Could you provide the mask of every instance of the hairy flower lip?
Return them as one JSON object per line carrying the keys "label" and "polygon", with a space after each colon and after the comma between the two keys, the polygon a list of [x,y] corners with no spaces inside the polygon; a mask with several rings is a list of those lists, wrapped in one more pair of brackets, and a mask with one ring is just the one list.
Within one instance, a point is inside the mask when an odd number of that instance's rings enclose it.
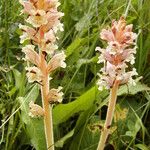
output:
{"label": "hairy flower lip", "polygon": [[45,115],[45,113],[42,107],[36,104],[35,105],[33,101],[32,100],[29,104],[30,112],[29,111],[29,116],[30,116],[34,118],[35,117],[36,118],[37,117],[41,117]]}
{"label": "hairy flower lip", "polygon": [[50,103],[51,103],[60,102],[58,103],[62,102],[63,96],[63,92],[61,92],[62,88],[63,87],[59,86],[58,89],[54,89],[54,88],[49,91],[48,98]]}
{"label": "hairy flower lip", "polygon": [[43,15],[36,15],[32,16],[34,15],[29,16],[26,20],[26,22],[31,23],[29,24],[33,25],[33,27],[37,28],[41,26],[42,25],[44,25],[48,23],[48,21],[45,17],[45,14],[41,14]]}
{"label": "hairy flower lip", "polygon": [[25,25],[19,24],[19,28],[23,31],[23,33],[20,37],[21,40],[20,43],[24,43],[25,40],[34,40],[36,43],[38,39],[37,38],[36,34],[37,34],[36,30],[31,27]]}
{"label": "hairy flower lip", "polygon": [[25,60],[29,61],[36,65],[37,66],[41,65],[40,64],[40,59],[38,54],[35,50],[34,51],[35,47],[34,45],[26,45],[26,46],[22,48],[22,52],[26,53],[25,54]]}
{"label": "hairy flower lip", "polygon": [[32,83],[36,81],[40,83],[42,80],[43,75],[42,74],[39,68],[38,68],[34,66],[32,67],[28,67],[24,68],[27,70],[27,77],[29,82]]}
{"label": "hairy flower lip", "polygon": [[50,42],[51,43],[46,44],[43,49],[43,51],[52,56],[54,53],[56,49],[57,51],[58,47],[58,46]]}
{"label": "hairy flower lip", "polygon": [[63,52],[54,55],[51,59],[48,64],[47,70],[49,71],[47,72],[51,72],[59,67],[65,68],[66,67],[66,63],[64,62],[66,57],[65,53],[62,51]]}

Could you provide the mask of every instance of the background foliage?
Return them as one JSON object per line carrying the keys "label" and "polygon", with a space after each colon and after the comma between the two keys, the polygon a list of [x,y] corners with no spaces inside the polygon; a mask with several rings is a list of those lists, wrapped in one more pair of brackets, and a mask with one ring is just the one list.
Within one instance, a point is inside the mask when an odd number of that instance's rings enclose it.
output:
{"label": "background foliage", "polygon": [[[150,0],[65,0],[61,0],[61,9],[65,14],[62,20],[64,24],[64,31],[60,36],[58,41],[60,50],[65,48],[67,68],[57,70],[53,75],[54,79],[50,85],[54,87],[59,85],[63,86],[64,96],[63,104],[55,105],[53,111],[55,142],[56,149],[61,150],[96,150],[100,134],[101,128],[105,120],[106,106],[108,99],[108,91],[99,92],[95,85],[97,77],[97,73],[101,66],[97,64],[98,55],[95,51],[96,46],[104,47],[105,43],[99,39],[99,34],[101,29],[110,26],[112,19],[118,19],[122,15],[126,16],[128,24],[132,23],[134,26],[134,32],[138,33],[136,62],[135,66],[139,74],[142,78],[141,80],[137,79],[138,84],[134,87],[127,85],[122,86],[119,90],[118,97],[118,102],[116,108],[114,120],[111,130],[111,135],[106,149],[127,150],[146,150],[150,149],[150,101],[150,41]],[[33,119],[28,116],[28,103],[32,100],[41,105],[39,90],[38,85],[28,84],[26,80],[25,69],[25,65],[22,59],[21,47],[19,41],[19,36],[21,32],[18,28],[18,24],[24,21],[23,16],[20,16],[21,7],[17,0],[0,0],[0,121],[0,149],[5,150],[27,150],[32,149],[41,150],[45,150],[45,142],[42,118],[37,119]]]}

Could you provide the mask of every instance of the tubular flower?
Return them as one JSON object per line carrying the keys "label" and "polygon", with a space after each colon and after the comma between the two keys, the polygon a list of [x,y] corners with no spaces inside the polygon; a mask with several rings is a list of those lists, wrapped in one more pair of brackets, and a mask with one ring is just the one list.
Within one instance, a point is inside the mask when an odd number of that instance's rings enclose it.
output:
{"label": "tubular flower", "polygon": [[66,63],[64,61],[66,56],[65,56],[64,52],[60,52],[62,53],[55,54],[49,62],[48,64],[48,68],[47,66],[49,72],[51,72],[59,67],[65,68],[66,67]]}
{"label": "tubular flower", "polygon": [[35,67],[26,67],[27,72],[28,70],[27,74],[28,82],[33,83],[31,82],[35,82],[35,81],[40,83],[42,80],[42,72],[41,72],[39,68],[38,70],[38,68],[34,66]]}
{"label": "tubular flower", "polygon": [[42,107],[36,104],[35,105],[33,101],[32,100],[29,104],[30,112],[29,111],[29,116],[34,117],[39,117],[44,116],[44,111]]}
{"label": "tubular flower", "polygon": [[23,58],[27,61],[29,61],[37,66],[41,65],[40,64],[40,59],[38,54],[35,50],[34,51],[35,47],[34,45],[26,45],[26,46],[22,48],[22,52],[26,53],[25,54],[25,58]]}
{"label": "tubular flower", "polygon": [[62,90],[62,87],[58,87],[58,89],[52,89],[49,91],[48,98],[50,103],[57,102],[62,102],[62,100],[63,92],[59,92]]}
{"label": "tubular flower", "polygon": [[119,21],[113,21],[112,23],[112,27],[109,29],[103,29],[100,34],[100,38],[106,41],[108,45],[105,50],[99,47],[95,49],[100,52],[98,63],[104,63],[104,67],[100,70],[100,74],[98,74],[100,78],[97,83],[99,87],[99,90],[102,90],[104,88],[108,89],[112,87],[115,81],[118,80],[120,84],[130,83],[134,85],[135,85],[135,81],[132,77],[136,75],[137,75],[136,69],[134,68],[130,71],[128,65],[133,65],[135,61],[135,59],[134,55],[136,52],[136,45],[135,41],[137,37],[137,34],[132,32],[132,24],[130,25],[126,25],[126,21],[122,16]]}

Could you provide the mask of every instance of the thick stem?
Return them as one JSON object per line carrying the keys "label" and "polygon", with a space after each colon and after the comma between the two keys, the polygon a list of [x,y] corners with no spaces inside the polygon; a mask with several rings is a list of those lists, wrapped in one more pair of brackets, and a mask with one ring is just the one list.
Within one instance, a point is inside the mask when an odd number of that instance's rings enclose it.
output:
{"label": "thick stem", "polygon": [[109,134],[109,129],[111,125],[112,121],[115,108],[117,98],[117,94],[119,83],[120,82],[116,80],[113,86],[111,91],[110,96],[108,107],[106,118],[106,119],[103,130],[102,131],[100,139],[97,150],[104,150],[105,145],[107,138]]}
{"label": "thick stem", "polygon": [[[42,100],[43,108],[45,113],[44,120],[44,125],[46,140],[47,146],[47,150],[54,150],[54,145],[53,130],[52,114],[52,105],[49,104],[47,94],[48,96],[49,90],[49,75],[47,71],[46,72],[46,67],[44,64],[40,66],[42,67],[41,70],[43,75],[43,79],[41,87]],[[43,60],[42,63],[44,62]]]}

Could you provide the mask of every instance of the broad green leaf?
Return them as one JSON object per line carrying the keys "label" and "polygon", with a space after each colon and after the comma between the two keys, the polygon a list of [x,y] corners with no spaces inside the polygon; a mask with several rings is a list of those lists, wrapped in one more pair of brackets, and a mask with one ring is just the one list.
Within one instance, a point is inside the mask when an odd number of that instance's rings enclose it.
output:
{"label": "broad green leaf", "polygon": [[145,146],[147,145],[141,144],[136,144],[135,147],[139,148],[141,150],[149,150],[150,148],[150,147]]}
{"label": "broad green leaf", "polygon": [[83,111],[88,109],[94,102],[95,101],[97,92],[98,92],[96,87],[94,87],[92,88],[86,92],[74,101],[70,103],[66,104],[60,104],[54,108],[53,112],[53,116],[54,120],[53,123],[55,124],[59,124],[65,121],[70,117],[74,115],[74,114],[80,112],[78,111]]}
{"label": "broad green leaf", "polygon": [[142,106],[141,105],[139,102],[135,101],[133,97],[128,97],[128,99],[123,98],[118,101],[115,112],[114,117],[114,125],[117,125],[117,131],[119,134],[120,135],[124,135],[116,141],[113,140],[116,138],[116,134],[112,135],[112,142],[113,142],[115,146],[116,144],[122,146],[122,140],[127,142],[128,143],[132,143],[134,139],[135,140],[137,135],[139,131],[143,131],[141,132],[140,132],[143,137],[147,132],[142,122],[142,119],[143,113],[142,109],[138,109]]}
{"label": "broad green leaf", "polygon": [[83,149],[95,150],[97,146],[99,139],[99,130],[96,130],[96,132],[93,132],[91,131],[89,125],[88,127],[89,120],[93,114],[94,114],[96,109],[98,108],[96,107],[98,106],[94,105],[93,106],[84,112],[82,113],[81,114],[76,124],[76,125],[73,138],[72,137],[70,148],[69,146],[69,150],[85,150]]}
{"label": "broad green leaf", "polygon": [[[100,92],[97,90],[97,86],[93,87],[89,90],[79,97],[74,101],[67,104],[60,104],[54,108],[53,112],[54,124],[59,124],[65,121],[70,117],[74,115],[74,114],[88,109],[92,106],[95,100],[96,102],[96,98],[100,93],[100,95],[104,95],[103,94],[107,96],[107,92],[105,91]],[[134,86],[128,85],[130,86],[125,85],[121,86],[118,92],[118,96],[120,96],[124,94],[131,94],[133,95],[139,92],[147,90],[150,90],[150,88],[145,85],[138,82],[136,86]]]}
{"label": "broad green leaf", "polygon": [[62,138],[55,143],[55,146],[58,147],[63,147],[64,144],[66,140],[67,140],[71,137],[72,137],[74,133],[74,129],[72,130],[68,133]]}
{"label": "broad green leaf", "polygon": [[26,129],[27,133],[30,138],[32,144],[35,148],[37,150],[46,150],[46,144],[44,132],[43,119],[41,118],[31,118],[28,113],[29,113],[29,102],[31,101],[35,101],[37,98],[39,94],[39,89],[37,85],[35,85],[28,94],[25,98],[20,98],[20,102],[22,107],[21,108],[22,112],[21,113],[21,117],[22,121],[26,124]]}
{"label": "broad green leaf", "polygon": [[[89,119],[94,111],[94,110],[91,113],[92,108],[90,109],[89,109],[82,113],[79,118],[76,125],[74,134],[70,148],[70,150],[83,150],[85,149],[94,150],[96,149],[99,138],[99,132],[94,132],[94,133],[90,131],[89,130],[87,123],[88,123]],[[131,112],[138,110],[139,106],[137,102],[133,101],[124,100],[121,104],[121,105],[125,106],[121,108],[124,108],[129,109],[128,118],[128,119],[124,119],[122,122],[122,124],[119,128],[118,126],[118,131],[122,133],[123,134],[125,134],[127,129],[129,129],[128,134],[130,131],[130,137],[135,137],[142,126],[140,122],[139,121],[138,115],[135,117],[135,114]],[[133,85],[129,87],[129,92],[132,94],[136,94],[136,93],[144,90],[148,90],[148,87],[139,83],[138,82],[139,87],[136,91]],[[121,95],[126,94],[127,91],[126,86],[127,85],[125,85],[121,87],[120,93],[117,94]],[[141,110],[139,110],[137,114],[141,114]],[[108,98],[106,98],[105,103],[106,105]],[[94,108],[94,104],[93,107],[91,104],[91,108],[92,107]],[[128,122],[129,119],[131,122]],[[129,141],[130,143],[130,139],[129,137]],[[130,108],[131,106],[132,108],[132,109]],[[95,110],[97,109],[96,107]],[[102,103],[101,104],[102,106]]]}
{"label": "broad green leaf", "polygon": [[139,82],[137,82],[135,86],[129,85],[124,85],[120,87],[118,92],[118,96],[125,94],[129,94],[134,95],[139,92],[145,91],[149,90],[147,91],[150,91],[150,87],[149,87],[146,85]]}
{"label": "broad green leaf", "polygon": [[13,71],[15,79],[15,85],[17,89],[19,89],[22,81],[22,76],[20,72],[18,70],[14,69],[13,70]]}
{"label": "broad green leaf", "polygon": [[[128,120],[127,125],[128,125],[128,129],[130,129],[130,131],[128,131],[127,130],[126,135],[134,138],[140,129],[141,127],[140,123],[139,123],[137,119],[136,121],[136,118],[133,120]],[[130,117],[130,119],[131,119],[131,118]]]}
{"label": "broad green leaf", "polygon": [[22,96],[24,94],[25,88],[25,71],[24,70],[21,72],[20,72],[17,70],[13,68],[13,72],[15,80],[15,84],[16,90],[19,90],[19,96]]}
{"label": "broad green leaf", "polygon": [[[131,136],[136,137],[137,134],[140,129],[142,129],[142,132],[141,132],[144,139],[145,133],[149,135],[147,130],[144,125],[142,121],[143,118],[142,118],[144,115],[144,111],[143,113],[141,109],[138,108],[140,108],[140,104],[137,103],[137,105],[135,101],[134,104],[132,101],[132,104],[130,101],[130,104],[128,103],[129,105],[128,106],[130,109],[132,113],[129,114],[129,117],[131,117],[127,119],[128,121],[129,123],[129,121],[133,123],[133,126],[128,125],[129,132]],[[132,105],[130,105],[131,103]]]}

